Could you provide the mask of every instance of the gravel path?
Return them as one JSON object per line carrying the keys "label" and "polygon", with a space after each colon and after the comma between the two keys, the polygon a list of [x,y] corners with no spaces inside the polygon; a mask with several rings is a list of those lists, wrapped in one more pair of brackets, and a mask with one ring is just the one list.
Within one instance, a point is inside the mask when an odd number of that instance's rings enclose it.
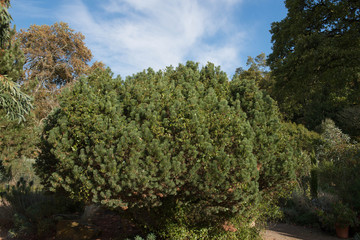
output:
{"label": "gravel path", "polygon": [[300,226],[296,226],[282,223],[279,223],[275,225],[270,227],[265,231],[262,234],[262,236],[263,240],[338,240],[340,239],[336,237],[328,234],[318,229],[314,228],[309,228]]}

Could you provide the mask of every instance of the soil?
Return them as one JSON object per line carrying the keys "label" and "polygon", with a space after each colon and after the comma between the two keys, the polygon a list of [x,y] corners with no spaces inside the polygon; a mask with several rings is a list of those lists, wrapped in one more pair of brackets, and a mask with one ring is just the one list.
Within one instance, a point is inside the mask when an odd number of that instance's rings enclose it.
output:
{"label": "soil", "polygon": [[320,230],[321,229],[315,228],[305,227],[292,225],[283,223],[279,223],[269,227],[261,234],[263,239],[264,240],[320,240],[339,240],[339,238],[338,238]]}
{"label": "soil", "polygon": [[[274,224],[261,233],[261,235],[263,240],[316,240],[338,240],[338,238],[320,230],[321,229],[298,226],[282,223]],[[103,212],[97,219],[95,223],[102,230],[102,234],[95,240],[104,240],[115,239],[120,236],[124,234],[124,228],[126,225],[127,234],[132,235],[136,230],[135,226],[132,227],[129,223],[122,220],[117,216],[110,212]],[[7,240],[5,232],[0,229],[0,240]]]}
{"label": "soil", "polygon": [[4,231],[0,229],[0,240],[5,240],[6,238],[6,232],[4,232]]}
{"label": "soil", "polygon": [[136,227],[133,223],[126,219],[121,218],[118,214],[108,210],[101,210],[95,214],[91,222],[100,229],[101,233],[96,240],[112,240],[117,239],[121,236],[122,237],[128,237],[136,235],[141,233]]}

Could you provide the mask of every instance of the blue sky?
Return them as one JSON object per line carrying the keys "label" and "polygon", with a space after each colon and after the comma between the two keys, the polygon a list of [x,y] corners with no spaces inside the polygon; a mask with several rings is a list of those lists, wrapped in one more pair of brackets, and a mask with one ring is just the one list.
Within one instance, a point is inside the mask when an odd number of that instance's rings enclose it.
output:
{"label": "blue sky", "polygon": [[46,24],[50,25],[60,21],[67,22],[71,28],[84,34],[87,47],[92,51],[95,60],[101,61],[111,68],[115,75],[119,74],[123,77],[133,74],[149,67],[158,70],[170,65],[176,66],[189,60],[199,62],[203,65],[209,61],[221,66],[221,68],[231,76],[237,67],[246,67],[247,56],[254,57],[262,52],[267,54],[271,53],[271,35],[269,31],[272,22],[281,20],[285,17],[287,12],[283,0],[11,0],[12,7],[10,12],[18,29],[26,29],[33,24],[41,25]]}

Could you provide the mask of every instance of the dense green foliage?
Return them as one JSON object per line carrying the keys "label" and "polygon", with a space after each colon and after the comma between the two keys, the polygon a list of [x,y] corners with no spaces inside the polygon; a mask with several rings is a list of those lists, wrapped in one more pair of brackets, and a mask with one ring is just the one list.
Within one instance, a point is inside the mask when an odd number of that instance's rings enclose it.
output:
{"label": "dense green foliage", "polygon": [[[267,60],[264,53],[247,60],[248,70],[239,68],[230,82],[225,73],[210,63],[200,69],[198,64],[191,62],[156,72],[151,69],[135,74],[125,80],[115,77],[99,63],[89,66],[91,51],[85,47],[83,34],[74,32],[66,23],[38,26],[34,25],[18,33],[10,27],[11,17],[8,12],[10,0],[0,0],[0,180],[13,186],[20,177],[19,183],[3,192],[4,208],[0,209],[1,220],[4,209],[8,211],[13,235],[18,237],[47,236],[55,229],[55,217],[74,208],[68,197],[83,203],[94,203],[119,211],[122,218],[127,218],[140,229],[141,237],[153,232],[162,239],[255,239],[259,237],[257,225],[279,216],[279,198],[286,217],[299,224],[319,224],[331,230],[339,218],[344,223],[360,212],[359,145],[341,131],[356,137],[360,135],[359,68],[360,50],[360,2],[351,0],[285,0],[288,14],[284,20],[272,24],[273,52]],[[49,195],[35,188],[26,181],[40,177],[45,190],[55,192],[60,195]],[[307,129],[316,129],[324,118],[333,117],[340,129],[329,119],[322,123],[321,135]],[[35,110],[25,117],[32,107],[30,99],[24,92],[34,97]],[[337,206],[345,206],[349,214],[341,215]],[[298,186],[289,201],[286,200],[294,186]],[[32,166],[34,159],[38,177],[34,176]],[[280,115],[291,121],[283,122]],[[280,112],[276,103],[270,96],[279,102]],[[15,120],[27,120],[20,124]],[[149,234],[149,240],[156,236]]]}
{"label": "dense green foliage", "polygon": [[[57,96],[65,85],[72,82],[81,75],[92,71],[93,67],[102,67],[101,63],[96,63],[91,67],[87,64],[91,59],[91,51],[85,47],[84,37],[81,33],[77,33],[64,23],[57,23],[51,26],[44,25],[40,26],[33,25],[26,31],[22,29],[20,33],[10,29],[10,15],[8,15],[8,26],[6,48],[0,58],[0,69],[4,75],[0,77],[0,157],[8,171],[11,167],[12,178],[14,184],[21,176],[27,179],[31,179],[38,183],[32,165],[37,155],[36,143],[40,140],[39,130],[43,126],[41,121],[52,109],[57,107]],[[30,109],[31,105],[27,105],[30,100],[31,95],[34,108]],[[1,118],[6,115],[11,118]],[[18,119],[24,120],[19,124]],[[31,110],[30,114],[23,115]],[[16,40],[13,38],[16,33]]]}
{"label": "dense green foliage", "polygon": [[[81,210],[82,205],[77,202],[74,202],[61,196],[58,196],[53,194],[49,195],[34,187],[33,182],[29,182],[22,178],[20,178],[16,185],[8,186],[6,190],[1,192],[1,196],[0,200],[1,204],[0,213],[1,225],[2,229],[9,228],[9,237],[16,239],[44,239],[52,235],[55,230],[56,220],[55,215],[58,214],[57,218],[59,219],[67,213]],[[4,226],[5,222],[9,223]]]}
{"label": "dense green foliage", "polygon": [[354,106],[350,106],[343,109],[336,114],[334,120],[340,128],[341,129],[352,137],[357,139],[359,143],[360,139],[360,105],[356,105]]}
{"label": "dense green foliage", "polygon": [[9,163],[13,160],[23,157],[35,159],[37,155],[37,150],[36,145],[39,138],[39,130],[35,126],[34,121],[31,117],[27,117],[26,122],[19,124],[15,121],[10,120],[6,119],[0,119],[0,159],[4,161]]}
{"label": "dense green foliage", "polygon": [[185,65],[180,65],[175,69],[171,67],[157,73],[150,69],[132,76],[123,81],[119,78],[112,79],[110,72],[99,71],[87,78],[83,78],[71,88],[64,91],[60,99],[60,108],[49,116],[44,129],[41,147],[41,153],[36,164],[37,171],[45,186],[54,191],[65,192],[75,199],[98,203],[111,208],[134,209],[159,206],[166,202],[191,202],[192,211],[202,217],[202,221],[210,221],[212,217],[231,216],[237,213],[248,215],[256,211],[261,198],[265,198],[270,202],[275,199],[295,180],[297,167],[308,160],[301,151],[294,146],[294,142],[280,121],[278,111],[274,101],[258,89],[254,81],[247,81],[236,77],[230,82],[220,69],[210,64],[200,70],[197,64],[189,62]]}
{"label": "dense green foliage", "polygon": [[[353,222],[353,218],[359,211],[359,147],[350,137],[359,138],[359,117],[360,67],[359,63],[360,55],[360,2],[349,0],[311,0],[307,1],[299,0],[285,0],[288,15],[282,21],[273,23],[271,28],[273,47],[273,52],[268,56],[268,61],[275,84],[268,91],[278,102],[281,111],[287,120],[302,123],[308,128],[322,133],[320,138],[312,134],[294,135],[298,144],[309,152],[313,165],[309,176],[298,178],[299,187],[295,192],[291,200],[286,202],[283,207],[285,215],[291,221],[302,224],[319,224],[325,229],[333,231],[336,222]],[[348,214],[341,214],[335,210],[341,203],[346,206]],[[337,128],[332,121],[325,118],[332,118],[341,129]]]}
{"label": "dense green foliage", "polygon": [[322,123],[323,131],[322,135],[325,141],[318,151],[319,169],[319,185],[322,190],[336,196],[345,203],[350,205],[355,211],[360,212],[360,179],[359,175],[360,167],[360,145],[352,142],[349,136],[343,133],[340,129],[335,126],[334,122],[329,119],[327,119]]}
{"label": "dense green foliage", "polygon": [[318,129],[321,134],[321,139],[315,139],[317,143],[310,144],[315,146],[315,162],[312,172],[317,188],[316,190],[317,194],[313,194],[309,189],[309,182],[303,181],[301,186],[294,192],[292,198],[283,205],[283,208],[286,219],[297,224],[318,226],[319,225],[325,230],[330,231],[334,231],[334,224],[348,225],[358,225],[357,217],[360,210],[360,204],[359,200],[360,194],[360,180],[359,176],[360,146],[338,128],[332,120],[326,119]]}
{"label": "dense green foliage", "polygon": [[272,93],[272,89],[274,84],[274,80],[269,69],[266,61],[266,57],[265,53],[262,53],[257,56],[253,58],[249,56],[246,65],[250,67],[246,71],[242,68],[237,68],[235,73],[237,74],[239,78],[244,79],[250,80],[254,80],[260,89],[265,91],[270,94]]}
{"label": "dense green foliage", "polygon": [[359,63],[360,55],[360,2],[351,0],[328,0],[324,1],[314,0],[307,1],[299,0],[287,0],[285,3],[289,13],[282,21],[273,23],[271,28],[273,47],[273,51],[269,56],[268,61],[276,81],[274,95],[279,104],[281,111],[285,113],[287,118],[305,123],[307,127],[313,128],[321,123],[324,118],[333,116],[336,112],[344,107],[359,104],[360,80],[360,67]]}
{"label": "dense green foliage", "polygon": [[3,46],[6,42],[7,40],[10,36],[10,25],[12,18],[8,11],[8,9],[10,6],[10,0],[4,0],[0,2],[0,37],[0,45]]}
{"label": "dense green foliage", "polygon": [[10,1],[1,1],[0,6],[0,18],[1,22],[0,27],[0,107],[1,113],[0,118],[4,112],[6,116],[11,119],[17,119],[20,121],[25,120],[24,115],[28,113],[32,109],[31,98],[22,92],[16,82],[22,74],[24,62],[24,56],[19,46],[19,42],[14,40],[14,36],[16,32],[15,28],[11,30],[10,24],[12,19],[7,9],[10,5]]}

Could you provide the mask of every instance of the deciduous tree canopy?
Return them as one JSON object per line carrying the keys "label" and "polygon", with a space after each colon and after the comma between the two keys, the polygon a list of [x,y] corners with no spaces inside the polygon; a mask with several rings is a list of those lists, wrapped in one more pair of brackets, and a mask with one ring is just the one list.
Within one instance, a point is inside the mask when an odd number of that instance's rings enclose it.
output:
{"label": "deciduous tree canopy", "polygon": [[33,25],[27,30],[21,30],[17,36],[21,43],[21,47],[26,57],[25,70],[26,80],[38,78],[38,86],[44,88],[52,90],[52,89],[63,86],[86,72],[89,68],[88,64],[92,58],[91,52],[85,45],[84,41],[85,37],[79,32],[74,32],[74,30],[69,28],[67,23],[60,22],[51,26],[47,25]]}
{"label": "deciduous tree canopy", "polygon": [[239,68],[236,69],[236,74],[242,79],[255,80],[256,83],[260,89],[264,90],[269,93],[271,93],[274,82],[269,71],[266,61],[266,57],[265,53],[260,54],[254,58],[249,56],[246,65],[250,67],[246,70]]}
{"label": "deciduous tree canopy", "polygon": [[[22,83],[25,90],[34,97],[36,105],[35,113],[38,119],[43,119],[57,104],[56,96],[61,88],[67,84],[79,78],[83,74],[85,74],[92,68],[88,65],[92,57],[91,51],[86,46],[84,42],[85,37],[79,32],[75,32],[69,27],[67,23],[56,23],[51,26],[47,25],[32,25],[29,29],[20,31],[17,36],[21,43],[21,48],[23,51],[26,59],[24,68],[25,72]],[[102,63],[96,63],[95,66],[103,67]]]}
{"label": "deciduous tree canopy", "polygon": [[272,72],[276,80],[275,90],[274,94],[280,105],[281,109],[289,119],[305,122],[307,126],[312,127],[319,124],[324,117],[333,115],[337,110],[350,105],[359,104],[360,78],[360,1],[350,0],[287,0],[286,5],[288,12],[287,16],[282,21],[273,23],[271,29],[273,46],[273,50],[268,59]]}

